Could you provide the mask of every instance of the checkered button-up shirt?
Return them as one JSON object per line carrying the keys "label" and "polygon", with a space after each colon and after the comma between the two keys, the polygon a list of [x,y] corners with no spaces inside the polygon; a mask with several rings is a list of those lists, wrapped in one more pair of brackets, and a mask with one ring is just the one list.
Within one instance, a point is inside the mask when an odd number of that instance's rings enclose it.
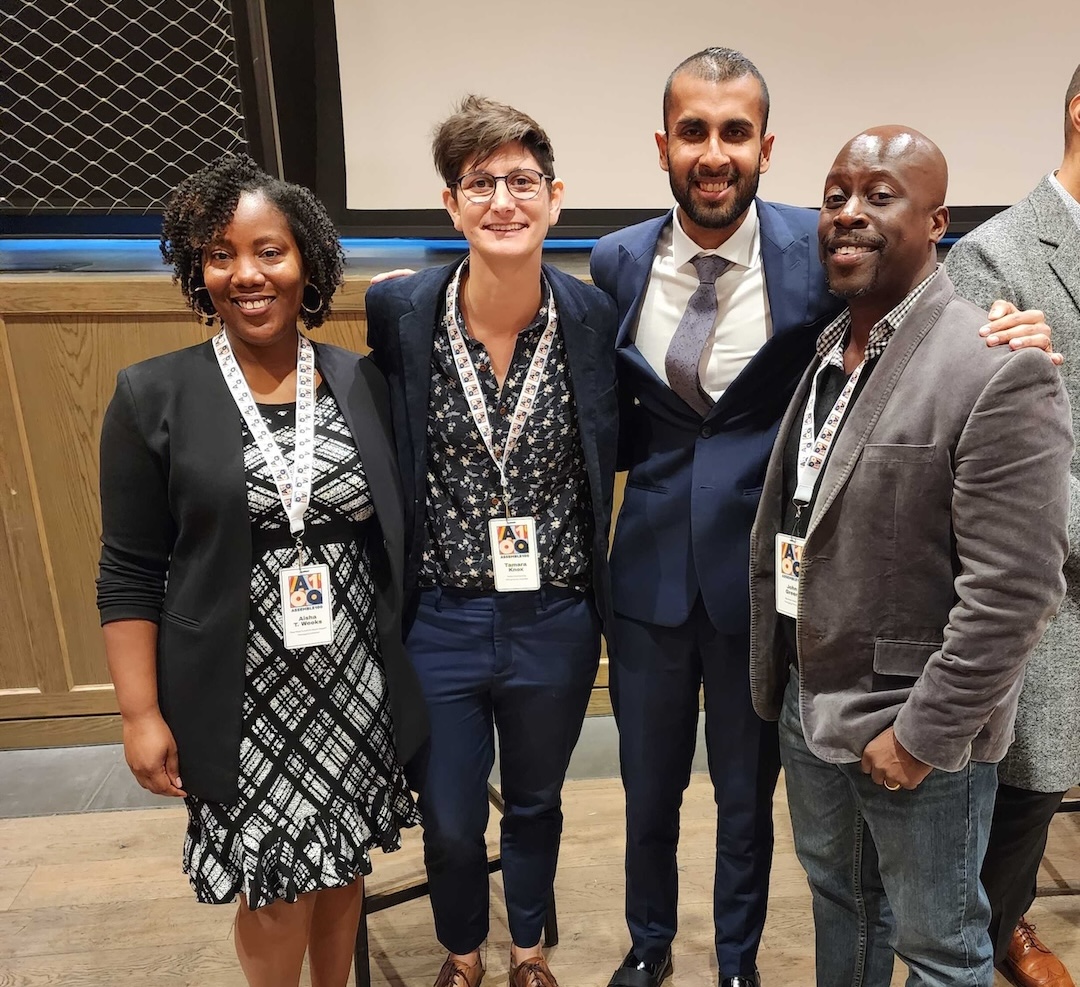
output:
{"label": "checkered button-up shirt", "polygon": [[[934,271],[921,282],[896,306],[872,327],[864,357],[868,362],[880,356],[898,327],[942,266],[937,264]],[[819,336],[816,346],[817,355],[828,365],[843,368],[843,347],[837,348],[837,343],[847,339],[850,331],[851,321],[850,311],[846,308]]]}

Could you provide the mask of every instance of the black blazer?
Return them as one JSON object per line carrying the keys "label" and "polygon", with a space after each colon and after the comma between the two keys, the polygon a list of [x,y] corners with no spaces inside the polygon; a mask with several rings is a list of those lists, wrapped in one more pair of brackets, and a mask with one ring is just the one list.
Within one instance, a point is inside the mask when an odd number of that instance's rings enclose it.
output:
{"label": "black blazer", "polygon": [[[133,618],[158,622],[157,669],[160,708],[176,739],[184,790],[207,799],[229,803],[237,798],[244,672],[249,609],[252,545],[243,462],[241,420],[209,342],[138,363],[118,373],[116,390],[103,419],[101,447],[102,548],[97,600],[102,623]],[[316,362],[353,435],[366,471],[386,553],[381,560],[374,540],[377,623],[399,755],[405,763],[427,735],[426,708],[414,673],[401,645],[403,552],[404,536],[400,487],[391,437],[387,387],[371,361],[335,346],[315,344]]]}
{"label": "black blazer", "polygon": [[[411,276],[372,285],[366,296],[369,344],[373,359],[387,377],[405,501],[407,617],[414,612],[417,578],[423,548],[426,498],[427,438],[433,344],[447,287],[457,263],[423,271]],[[594,514],[593,581],[596,602],[612,649],[611,630],[610,582],[607,555],[612,508],[618,421],[614,342],[617,327],[615,305],[606,294],[546,264],[542,267],[552,289],[559,315],[560,332],[565,345]]]}

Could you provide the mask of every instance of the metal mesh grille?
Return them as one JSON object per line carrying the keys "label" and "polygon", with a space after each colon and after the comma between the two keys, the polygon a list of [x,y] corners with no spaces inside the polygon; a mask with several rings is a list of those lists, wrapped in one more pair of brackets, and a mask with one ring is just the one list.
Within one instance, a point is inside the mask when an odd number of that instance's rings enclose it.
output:
{"label": "metal mesh grille", "polygon": [[150,211],[161,207],[176,182],[221,153],[245,148],[240,92],[230,14],[225,0],[3,0],[0,12],[0,206],[7,211]]}

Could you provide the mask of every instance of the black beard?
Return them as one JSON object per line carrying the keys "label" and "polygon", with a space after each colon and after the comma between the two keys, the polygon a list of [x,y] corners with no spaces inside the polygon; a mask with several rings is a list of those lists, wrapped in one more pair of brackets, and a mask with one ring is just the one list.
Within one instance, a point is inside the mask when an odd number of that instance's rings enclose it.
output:
{"label": "black beard", "polygon": [[831,294],[839,298],[846,300],[856,299],[864,296],[875,289],[879,280],[880,268],[875,269],[869,281],[856,288],[838,288],[834,286],[829,276],[827,266],[824,266],[826,285]]}
{"label": "black beard", "polygon": [[704,207],[693,199],[691,189],[692,179],[688,179],[686,185],[681,187],[677,186],[674,174],[671,170],[669,160],[669,184],[675,200],[690,220],[700,227],[707,229],[721,229],[729,226],[745,213],[757,195],[760,178],[760,171],[756,169],[751,176],[739,176],[734,185],[734,198],[730,203],[722,207],[712,208]]}

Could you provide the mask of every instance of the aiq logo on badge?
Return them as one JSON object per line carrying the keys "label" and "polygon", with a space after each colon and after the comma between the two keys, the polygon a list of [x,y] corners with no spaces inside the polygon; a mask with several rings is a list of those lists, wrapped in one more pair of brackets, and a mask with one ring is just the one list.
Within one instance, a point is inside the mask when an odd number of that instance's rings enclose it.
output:
{"label": "aiq logo on badge", "polygon": [[802,546],[791,540],[781,539],[780,550],[780,563],[782,573],[798,578],[801,560]]}
{"label": "aiq logo on badge", "polygon": [[290,608],[294,610],[307,607],[321,605],[323,601],[322,573],[314,572],[312,573],[300,573],[289,576],[289,592],[288,597]]}
{"label": "aiq logo on badge", "polygon": [[528,538],[528,532],[525,525],[508,525],[500,526],[498,534],[499,555],[504,556],[527,554],[530,548]]}

